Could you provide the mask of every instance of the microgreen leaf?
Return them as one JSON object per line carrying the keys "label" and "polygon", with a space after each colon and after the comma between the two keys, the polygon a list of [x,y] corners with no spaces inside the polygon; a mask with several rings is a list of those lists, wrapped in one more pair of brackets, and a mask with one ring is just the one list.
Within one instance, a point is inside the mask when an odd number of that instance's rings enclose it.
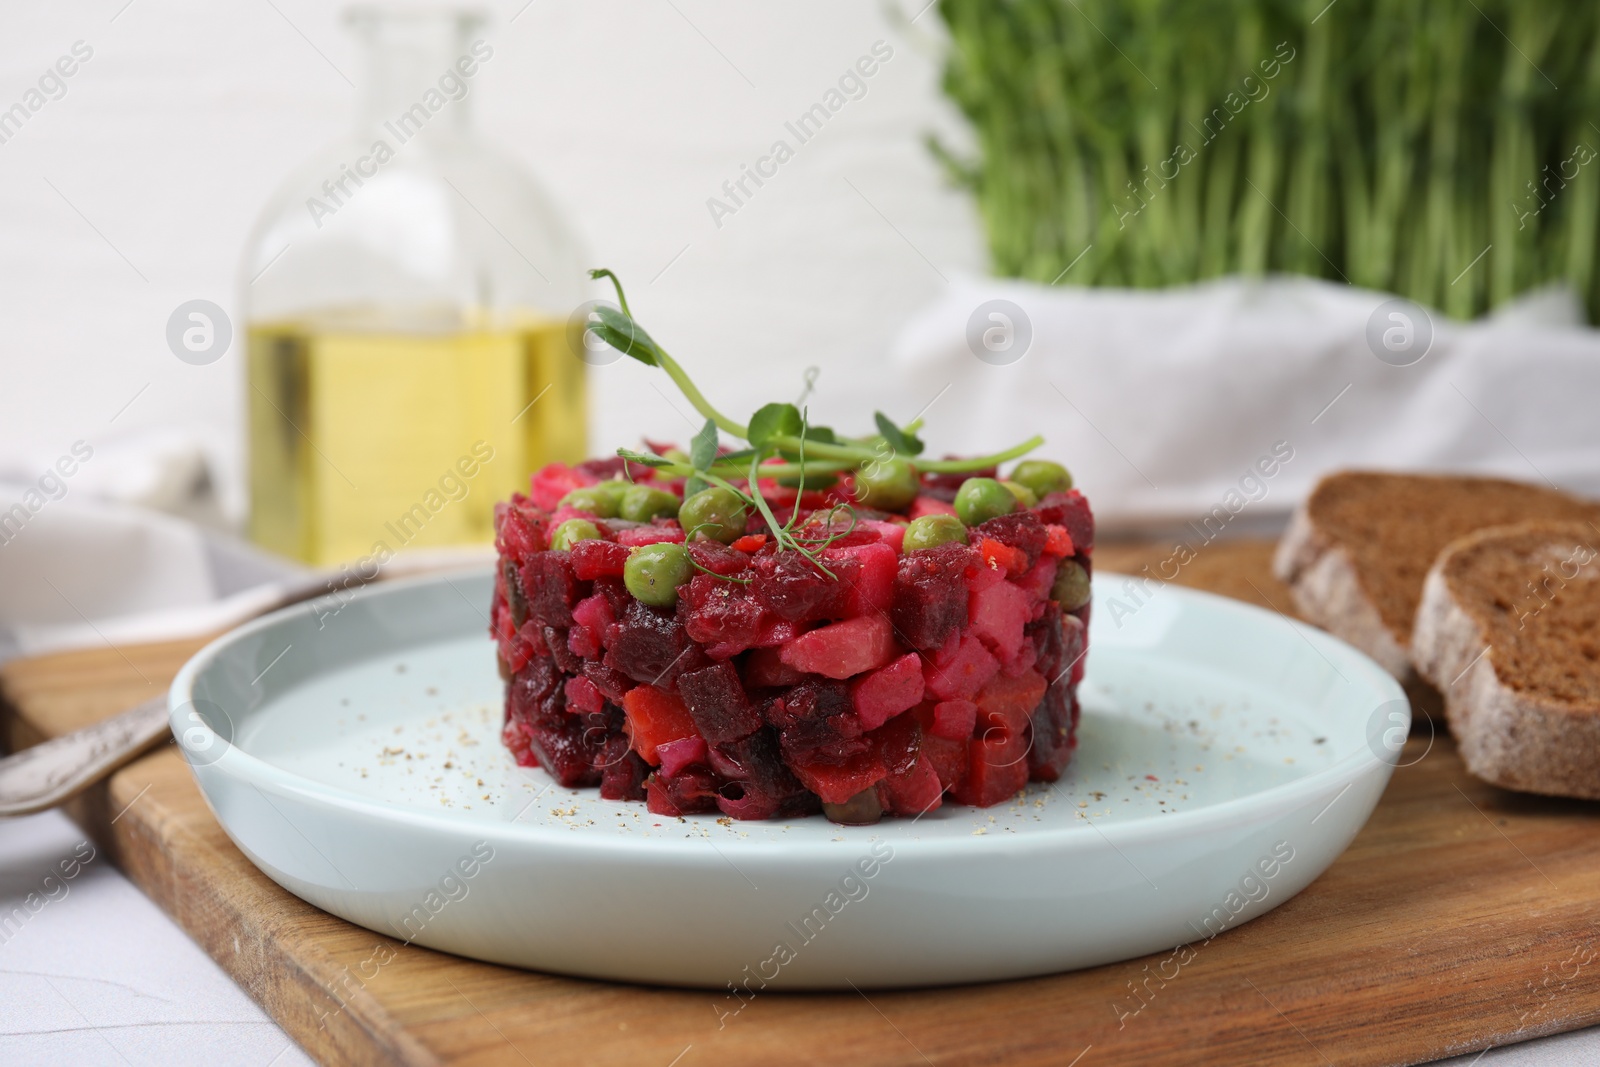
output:
{"label": "microgreen leaf", "polygon": [[809,425],[806,429],[806,437],[808,441],[830,444],[836,444],[840,442],[835,433],[830,427]]}
{"label": "microgreen leaf", "polygon": [[665,457],[651,453],[644,453],[619,447],[617,455],[632,463],[638,463],[645,466],[658,469],[673,466],[673,461]]}
{"label": "microgreen leaf", "polygon": [[660,366],[662,352],[654,340],[626,313],[601,305],[594,305],[591,314],[600,321],[588,328],[603,341],[619,351],[649,366]]}
{"label": "microgreen leaf", "polygon": [[874,416],[877,427],[894,452],[902,456],[914,456],[923,452],[924,444],[913,434],[908,434],[899,428],[881,412],[875,412]]}
{"label": "microgreen leaf", "polygon": [[704,472],[709,471],[718,458],[718,434],[715,421],[708,419],[702,428],[691,440],[690,460],[697,473],[687,479],[684,488],[685,499],[708,487],[707,481],[700,475]]}
{"label": "microgreen leaf", "polygon": [[798,436],[804,427],[800,411],[791,403],[771,403],[762,407],[750,418],[746,438],[755,449],[760,450],[774,437],[785,436]]}
{"label": "microgreen leaf", "polygon": [[702,428],[692,439],[690,451],[691,462],[697,470],[708,470],[717,457],[718,433],[714,421],[708,419]]}

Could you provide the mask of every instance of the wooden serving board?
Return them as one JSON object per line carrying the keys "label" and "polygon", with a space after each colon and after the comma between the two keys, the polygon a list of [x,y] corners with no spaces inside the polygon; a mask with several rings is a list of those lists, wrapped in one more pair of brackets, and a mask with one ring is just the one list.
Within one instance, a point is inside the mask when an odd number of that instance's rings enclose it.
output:
{"label": "wooden serving board", "polygon": [[[1406,1064],[1600,1023],[1600,806],[1505,793],[1469,778],[1446,736],[1428,742],[1424,725],[1369,824],[1345,854],[1306,891],[1263,917],[1186,951],[1039,979],[928,991],[859,994],[763,994],[719,1028],[716,993],[602,983],[494,967],[408,946],[345,923],[295,899],[252,867],[220,830],[172,745],[131,765],[69,809],[126,873],[166,910],[315,1058],[329,1064],[623,1064],[649,1067],[850,1062],[890,1064]],[[70,653],[9,664],[0,673],[8,740],[18,746],[79,726],[159,692],[197,642]],[[1269,576],[1265,542],[1213,544],[1184,570],[1181,581],[1287,610],[1288,593]],[[1097,555],[1100,569],[1132,572],[1165,552],[1105,544]]]}

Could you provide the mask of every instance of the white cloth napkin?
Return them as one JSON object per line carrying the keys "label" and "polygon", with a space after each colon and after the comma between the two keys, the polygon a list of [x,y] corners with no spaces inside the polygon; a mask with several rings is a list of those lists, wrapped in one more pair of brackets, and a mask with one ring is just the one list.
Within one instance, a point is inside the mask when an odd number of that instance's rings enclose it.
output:
{"label": "white cloth napkin", "polygon": [[1395,297],[1311,279],[1283,277],[1256,281],[1233,278],[1172,290],[1091,289],[976,278],[956,279],[942,298],[913,317],[896,338],[891,357],[924,391],[949,382],[950,388],[927,414],[927,437],[955,453],[999,449],[1039,431],[1049,439],[1038,454],[1061,460],[1074,472],[1106,529],[1198,522],[1220,509],[1238,522],[1279,522],[1321,474],[1341,466],[1490,473],[1600,496],[1600,422],[1593,409],[1600,392],[1600,332],[1584,327],[1575,299],[1561,290],[1536,293],[1489,320],[1463,324],[1415,307],[1405,310],[1414,346],[1431,330],[1431,343],[1418,361],[1398,366],[1419,353],[1386,350],[1383,341],[1404,342],[1407,328],[1385,308]]}
{"label": "white cloth napkin", "polygon": [[227,535],[147,509],[71,498],[47,502],[0,546],[0,659],[77,647],[161,640],[210,632],[270,605],[288,583],[309,573],[302,566],[262,553]]}
{"label": "white cloth napkin", "polygon": [[[45,457],[0,462],[0,660],[74,648],[115,646],[209,634],[251,618],[293,591],[303,594],[344,576],[341,572],[320,573],[297,562],[263,552],[231,533],[228,516],[239,511],[216,472],[217,450],[202,439],[175,429],[123,436],[72,454],[78,461],[59,466]],[[404,550],[382,566],[385,577],[479,564],[492,559],[492,548],[478,547]]]}

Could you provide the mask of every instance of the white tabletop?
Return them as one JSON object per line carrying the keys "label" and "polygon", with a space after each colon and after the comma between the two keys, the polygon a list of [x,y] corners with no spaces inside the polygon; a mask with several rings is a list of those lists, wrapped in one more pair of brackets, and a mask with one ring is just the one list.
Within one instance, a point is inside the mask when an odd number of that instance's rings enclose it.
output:
{"label": "white tabletop", "polygon": [[249,1065],[253,1067],[300,1067],[314,1062],[161,911],[108,862],[73,823],[58,812],[0,822],[0,1006],[0,1063],[11,1064]]}

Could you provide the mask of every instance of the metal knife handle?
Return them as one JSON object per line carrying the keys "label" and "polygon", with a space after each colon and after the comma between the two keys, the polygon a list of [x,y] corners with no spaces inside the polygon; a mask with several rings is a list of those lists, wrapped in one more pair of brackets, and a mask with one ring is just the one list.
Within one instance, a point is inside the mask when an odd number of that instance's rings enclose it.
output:
{"label": "metal knife handle", "polygon": [[0,760],[0,816],[23,815],[55,807],[169,737],[167,699],[165,693],[110,718],[27,748]]}

